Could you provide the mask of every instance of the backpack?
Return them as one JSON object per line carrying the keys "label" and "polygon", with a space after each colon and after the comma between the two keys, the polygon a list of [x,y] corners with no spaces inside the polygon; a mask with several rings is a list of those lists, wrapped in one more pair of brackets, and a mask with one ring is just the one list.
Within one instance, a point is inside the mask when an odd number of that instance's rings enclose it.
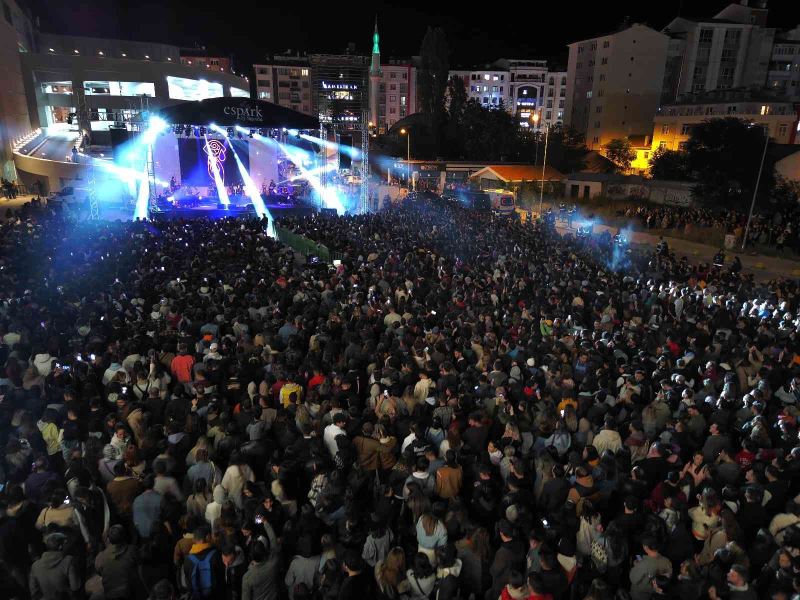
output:
{"label": "backpack", "polygon": [[213,585],[212,578],[213,575],[211,562],[217,551],[212,549],[201,560],[195,555],[189,554],[189,560],[194,564],[190,580],[191,592],[191,598],[207,598],[211,597]]}

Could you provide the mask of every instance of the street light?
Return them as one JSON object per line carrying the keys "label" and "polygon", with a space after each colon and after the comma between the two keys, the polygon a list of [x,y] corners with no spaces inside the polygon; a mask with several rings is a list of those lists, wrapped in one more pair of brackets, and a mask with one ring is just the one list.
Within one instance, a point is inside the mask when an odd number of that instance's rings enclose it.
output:
{"label": "street light", "polygon": [[534,128],[535,144],[535,160],[534,164],[538,164],[538,125],[540,118],[539,112],[534,112],[532,116],[532,120]]}
{"label": "street light", "polygon": [[407,135],[407,183],[411,188],[410,167],[410,132],[403,127],[400,131],[400,135]]}
{"label": "street light", "polygon": [[764,129],[765,141],[762,156],[753,192],[753,195],[741,247],[744,251],[746,244],[753,214],[759,185],[762,174],[765,158],[770,137],[769,136],[769,129],[767,125],[758,125]]}
{"label": "street light", "polygon": [[540,200],[539,213],[541,219],[543,212],[543,192],[545,180],[546,161],[548,144],[549,130],[549,124],[545,124],[545,143],[543,161],[542,177],[540,191]]}

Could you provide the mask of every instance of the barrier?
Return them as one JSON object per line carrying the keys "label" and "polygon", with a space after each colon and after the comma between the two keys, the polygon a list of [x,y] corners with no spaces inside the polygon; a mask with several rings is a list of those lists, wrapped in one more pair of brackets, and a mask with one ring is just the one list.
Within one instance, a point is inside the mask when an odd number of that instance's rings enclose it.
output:
{"label": "barrier", "polygon": [[316,256],[323,262],[330,263],[333,259],[332,254],[327,247],[301,235],[295,233],[288,229],[277,226],[275,226],[276,235],[278,240],[282,243],[290,247],[295,251],[305,256]]}

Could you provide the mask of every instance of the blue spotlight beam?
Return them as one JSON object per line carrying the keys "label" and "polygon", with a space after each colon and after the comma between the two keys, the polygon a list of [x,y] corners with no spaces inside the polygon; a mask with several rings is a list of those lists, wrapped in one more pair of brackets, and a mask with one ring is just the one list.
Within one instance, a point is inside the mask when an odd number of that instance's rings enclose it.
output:
{"label": "blue spotlight beam", "polygon": [[[146,162],[143,171],[139,180],[139,187],[133,218],[134,220],[139,219],[147,219],[149,214],[149,178],[148,174],[147,161]],[[146,151],[149,159],[152,152],[152,146],[148,144]]]}
{"label": "blue spotlight beam", "polygon": [[344,145],[317,137],[312,136],[304,133],[299,133],[300,138],[329,149],[335,150],[346,154],[355,160],[361,160],[361,152],[359,149],[349,146]]}
{"label": "blue spotlight beam", "polygon": [[[230,144],[230,148],[233,153],[238,168],[243,181],[246,193],[251,200],[258,217],[266,216],[269,220],[269,226],[267,232],[270,237],[277,238],[274,221],[274,218],[266,207],[258,189],[240,159],[233,145],[234,144]],[[227,139],[228,137],[227,132],[218,126],[210,125],[212,129],[219,132]]]}
{"label": "blue spotlight beam", "polygon": [[326,208],[335,208],[338,214],[344,214],[345,208],[335,188],[328,186],[323,186],[318,176],[303,167],[303,154],[309,154],[295,147],[275,142],[300,171],[302,176],[306,179],[322,200],[323,204]]}

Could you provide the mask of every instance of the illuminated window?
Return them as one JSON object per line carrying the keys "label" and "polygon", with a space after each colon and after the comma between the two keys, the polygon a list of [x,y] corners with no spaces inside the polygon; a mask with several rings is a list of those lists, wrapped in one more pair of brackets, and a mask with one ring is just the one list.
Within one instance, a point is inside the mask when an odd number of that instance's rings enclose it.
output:
{"label": "illuminated window", "polygon": [[490,76],[489,74],[485,74],[484,76],[484,80],[488,81],[489,79],[490,81]]}
{"label": "illuminated window", "polygon": [[68,81],[54,81],[52,82],[45,82],[41,83],[42,92],[46,94],[73,94],[72,82]]}
{"label": "illuminated window", "polygon": [[230,87],[230,93],[231,97],[238,97],[249,98],[250,94],[248,90],[242,89],[243,88]]}
{"label": "illuminated window", "polygon": [[669,129],[670,129],[668,124],[664,124],[661,129],[661,133],[664,134],[664,135],[669,133]]}
{"label": "illuminated window", "polygon": [[303,69],[301,69],[301,76],[303,76],[307,77],[309,74],[309,70],[305,68]]}
{"label": "illuminated window", "polygon": [[85,95],[131,96],[140,96],[155,97],[155,92],[154,83],[150,82],[132,82],[110,81],[85,81],[83,85]]}
{"label": "illuminated window", "polygon": [[762,105],[761,107],[760,114],[763,115],[769,115],[771,111],[770,112],[770,107],[767,105]]}

